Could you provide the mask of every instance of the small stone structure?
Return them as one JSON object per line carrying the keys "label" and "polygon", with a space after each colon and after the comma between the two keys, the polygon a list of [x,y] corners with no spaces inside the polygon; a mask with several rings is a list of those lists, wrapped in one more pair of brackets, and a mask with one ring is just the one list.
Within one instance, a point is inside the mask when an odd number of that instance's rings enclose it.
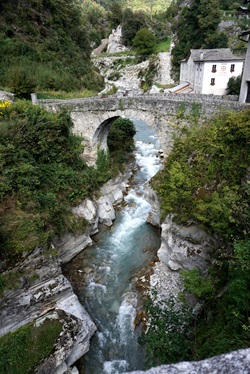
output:
{"label": "small stone structure", "polygon": [[13,102],[14,100],[14,94],[9,92],[1,91],[0,92],[0,101],[8,101]]}

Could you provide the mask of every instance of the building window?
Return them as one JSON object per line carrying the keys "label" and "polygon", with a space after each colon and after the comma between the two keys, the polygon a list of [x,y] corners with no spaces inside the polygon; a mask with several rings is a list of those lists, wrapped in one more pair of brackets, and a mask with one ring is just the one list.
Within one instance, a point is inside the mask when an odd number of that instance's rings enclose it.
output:
{"label": "building window", "polygon": [[215,85],[215,78],[211,78],[210,86],[211,84],[212,86]]}
{"label": "building window", "polygon": [[231,64],[230,73],[231,71],[231,73],[235,71],[235,64]]}
{"label": "building window", "polygon": [[214,74],[217,70],[216,69],[216,65],[212,65],[212,71]]}

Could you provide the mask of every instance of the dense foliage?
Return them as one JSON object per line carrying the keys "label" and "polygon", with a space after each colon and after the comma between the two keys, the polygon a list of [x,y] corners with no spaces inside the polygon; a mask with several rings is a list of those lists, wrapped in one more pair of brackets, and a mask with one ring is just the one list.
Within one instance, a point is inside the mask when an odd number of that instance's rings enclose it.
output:
{"label": "dense foliage", "polygon": [[[0,159],[1,174],[0,179],[0,224],[1,256],[13,256],[17,253],[30,250],[36,246],[48,243],[51,237],[62,232],[80,230],[84,222],[78,222],[71,212],[72,205],[77,203],[95,190],[118,170],[117,164],[121,166],[121,160],[114,161],[112,154],[117,146],[125,156],[131,149],[133,133],[130,126],[128,132],[126,125],[117,126],[119,136],[113,143],[113,148],[110,152],[110,160],[104,153],[100,152],[96,168],[87,166],[81,156],[83,150],[82,139],[71,133],[72,124],[69,114],[64,111],[56,114],[48,112],[44,109],[23,102],[19,102],[12,106],[3,104],[0,108],[0,134],[1,138]],[[125,131],[126,135],[121,136],[122,131]],[[127,143],[123,140],[127,137]]]}
{"label": "dense foliage", "polygon": [[128,154],[132,152],[134,148],[134,143],[133,138],[136,132],[134,125],[132,121],[128,119],[119,118],[114,122],[113,122],[109,130],[107,142],[110,154],[112,158],[113,167],[118,168],[118,170],[121,170],[122,165],[127,162]]}
{"label": "dense foliage", "polygon": [[189,359],[189,352],[191,337],[190,327],[192,319],[192,313],[186,305],[176,302],[176,298],[172,295],[168,295],[168,299],[159,301],[156,296],[156,291],[152,295],[145,304],[145,310],[147,318],[147,328],[145,332],[143,332],[139,339],[139,343],[145,347],[147,355],[147,366],[151,367],[161,364],[165,364],[177,362]]}
{"label": "dense foliage", "polygon": [[141,56],[147,56],[149,55],[153,52],[156,42],[155,36],[154,35],[151,31],[146,28],[141,28],[136,34],[133,40],[133,46]]}
{"label": "dense foliage", "polygon": [[227,238],[237,238],[249,230],[249,184],[247,177],[249,161],[250,111],[246,110],[240,113],[236,112],[222,113],[207,124],[200,126],[194,126],[190,131],[184,130],[183,136],[176,139],[174,151],[169,157],[161,176],[157,189],[161,199],[163,216],[171,212],[175,212],[175,218],[178,222],[197,221],[203,225],[212,232]]}
{"label": "dense foliage", "polygon": [[250,149],[250,110],[243,110],[238,112],[221,113],[206,124],[193,126],[189,130],[183,129],[182,136],[176,138],[173,151],[168,158],[163,169],[155,178],[153,183],[159,194],[163,219],[168,213],[173,213],[173,219],[179,223],[186,224],[194,222],[199,224],[216,238],[217,244],[212,263],[205,275],[196,270],[182,273],[186,291],[194,295],[200,302],[202,306],[200,317],[195,326],[195,340],[190,344],[191,352],[191,359],[200,359],[248,346],[250,337],[249,318],[250,299],[249,295],[250,279],[250,183],[249,179]]}
{"label": "dense foliage", "polygon": [[74,0],[67,1],[63,0],[18,0],[14,2],[9,0],[3,0],[1,4],[0,41],[0,86],[8,88],[17,94],[26,95],[36,90],[58,90],[70,91],[85,88],[96,90],[102,86],[103,80],[94,69],[90,62],[90,37],[88,27],[89,21],[84,14],[78,2]]}

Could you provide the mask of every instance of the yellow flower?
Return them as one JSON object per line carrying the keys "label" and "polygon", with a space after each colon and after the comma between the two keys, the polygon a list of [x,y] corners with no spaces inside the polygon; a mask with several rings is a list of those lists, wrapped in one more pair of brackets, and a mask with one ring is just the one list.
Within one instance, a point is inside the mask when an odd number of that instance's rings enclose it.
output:
{"label": "yellow flower", "polygon": [[0,117],[2,113],[5,108],[9,108],[11,105],[11,103],[10,102],[6,100],[7,101],[4,101],[0,102]]}

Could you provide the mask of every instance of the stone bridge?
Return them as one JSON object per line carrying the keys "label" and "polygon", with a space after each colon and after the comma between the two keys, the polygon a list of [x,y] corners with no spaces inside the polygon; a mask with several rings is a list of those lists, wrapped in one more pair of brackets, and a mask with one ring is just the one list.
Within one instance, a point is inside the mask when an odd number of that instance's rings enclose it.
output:
{"label": "stone bridge", "polygon": [[113,121],[119,117],[123,117],[131,119],[138,119],[146,122],[149,126],[155,130],[161,142],[164,152],[169,152],[172,145],[172,134],[176,131],[179,121],[184,118],[188,126],[188,115],[198,109],[202,117],[210,117],[218,111],[233,109],[238,110],[245,106],[234,100],[228,100],[228,97],[221,97],[208,95],[174,94],[159,94],[155,95],[147,94],[135,96],[121,96],[95,97],[83,99],[63,100],[38,100],[33,98],[33,103],[44,106],[47,110],[56,111],[63,107],[69,107],[74,125],[73,132],[84,137],[84,157],[89,164],[95,164],[98,148],[107,150],[107,138],[109,129]]}

